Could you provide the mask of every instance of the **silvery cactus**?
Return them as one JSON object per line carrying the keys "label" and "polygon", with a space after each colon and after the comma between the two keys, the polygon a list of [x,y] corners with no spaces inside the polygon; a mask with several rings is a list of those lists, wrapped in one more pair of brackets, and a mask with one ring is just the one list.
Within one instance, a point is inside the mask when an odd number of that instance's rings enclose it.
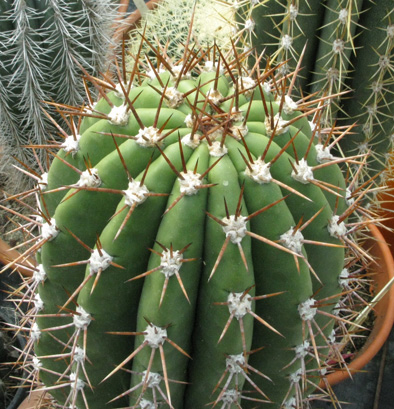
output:
{"label": "silvery cactus", "polygon": [[37,153],[25,147],[29,145],[41,145],[52,139],[58,139],[56,128],[44,111],[55,115],[55,107],[50,108],[47,103],[61,101],[69,105],[82,104],[85,98],[84,84],[81,80],[82,72],[80,65],[94,75],[101,71],[105,71],[111,35],[117,6],[115,1],[107,0],[93,1],[83,0],[64,1],[60,0],[5,0],[0,2],[0,142],[3,152],[1,171],[10,174],[10,164],[14,163],[11,156],[23,161],[28,167],[33,167],[36,162],[35,157]]}
{"label": "silvery cactus", "polygon": [[37,212],[26,220],[25,232],[35,226],[41,231],[17,262],[34,253],[38,261],[20,299],[30,307],[19,330],[29,337],[22,361],[32,380],[53,396],[55,407],[79,409],[121,408],[246,408],[267,407],[289,409],[308,407],[308,402],[318,395],[335,400],[330,388],[323,390],[326,376],[334,367],[346,368],[339,344],[354,316],[352,295],[358,295],[363,268],[370,262],[357,237],[357,232],[372,221],[360,204],[370,185],[357,186],[357,173],[350,179],[348,166],[364,167],[366,155],[337,157],[330,151],[349,129],[323,127],[320,121],[324,99],[294,98],[292,93],[297,74],[282,76],[280,66],[259,67],[258,61],[250,67],[252,53],[234,50],[225,57],[218,46],[198,49],[185,43],[182,59],[175,60],[152,44],[152,58],[136,53],[133,72],[121,72],[122,63],[116,65],[117,76],[99,79],[87,74],[85,80],[99,90],[100,99],[86,107],[58,106],[69,114],[69,129],[58,127],[65,141],[46,147],[55,156],[48,173],[42,176],[35,192],[39,201]]}

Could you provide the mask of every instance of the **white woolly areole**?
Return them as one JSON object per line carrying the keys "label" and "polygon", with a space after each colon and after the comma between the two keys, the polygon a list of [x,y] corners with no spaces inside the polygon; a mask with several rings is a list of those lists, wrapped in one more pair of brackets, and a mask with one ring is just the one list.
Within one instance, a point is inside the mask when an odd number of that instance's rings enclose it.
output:
{"label": "white woolly areole", "polygon": [[42,311],[44,308],[44,303],[41,298],[39,294],[37,294],[39,293],[35,294],[33,301],[35,310],[38,312],[38,311]]}
{"label": "white woolly areole", "polygon": [[345,199],[348,206],[354,205],[355,199],[356,198],[352,197],[352,192],[350,188],[348,188],[350,187],[346,188]]}
{"label": "white woolly areole", "polygon": [[65,152],[70,153],[71,153],[73,157],[79,150],[79,142],[81,137],[80,133],[75,135],[71,135],[67,136],[63,143],[62,142],[61,147]]}
{"label": "white woolly areole", "polygon": [[313,319],[316,314],[317,310],[315,306],[316,301],[312,298],[311,298],[299,304],[298,309],[300,316],[303,321],[309,321]]}
{"label": "white woolly areole", "polygon": [[256,82],[253,78],[249,77],[239,77],[241,78],[237,78],[237,84],[239,93],[242,93],[245,97],[249,98],[253,93],[254,90],[256,86]]}
{"label": "white woolly areole", "polygon": [[268,115],[265,119],[265,123],[266,131],[268,136],[272,136],[272,135],[275,130],[275,135],[280,135],[288,131],[289,127],[287,126],[288,122],[287,120],[282,119],[279,113],[274,116],[273,121],[273,127],[271,127],[271,119]]}
{"label": "white woolly areole", "polygon": [[[286,95],[285,96],[284,101],[282,107],[283,112],[288,115],[291,115],[296,109],[297,111],[298,105],[292,99],[290,96]],[[279,99],[277,101],[279,105],[281,103],[281,99]]]}
{"label": "white woolly areole", "polygon": [[316,148],[317,156],[317,161],[320,163],[322,163],[333,160],[335,158],[334,157],[330,152],[330,151],[329,147],[325,146],[322,144],[318,144],[314,147]]}
{"label": "white woolly areole", "polygon": [[303,184],[308,184],[312,180],[314,180],[313,172],[312,167],[309,166],[307,162],[303,157],[302,159],[300,159],[298,163],[293,164],[294,168],[291,174],[291,177],[295,180]]}
{"label": "white woolly areole", "polygon": [[287,232],[283,233],[280,237],[280,239],[283,245],[288,249],[298,254],[302,254],[302,247],[304,238],[302,234],[299,230],[294,231],[294,227],[291,227]]}
{"label": "white woolly areole", "polygon": [[260,158],[253,163],[249,163],[249,165],[245,170],[245,174],[251,178],[254,181],[260,184],[270,183],[272,180],[272,176],[270,172],[270,163],[266,163]]}
{"label": "white woolly areole", "polygon": [[215,105],[218,105],[223,97],[219,90],[211,89],[209,89],[206,95],[207,99]]}
{"label": "white woolly areole", "polygon": [[90,323],[91,322],[91,318],[90,314],[85,311],[82,307],[78,306],[76,309],[77,314],[74,314],[73,319],[74,326],[79,329],[86,329]]}
{"label": "white woolly areole", "polygon": [[140,129],[137,135],[136,136],[136,142],[142,147],[155,147],[156,145],[160,145],[161,143],[160,139],[162,135],[159,131],[159,129],[152,126],[148,127],[143,128],[145,129]]}
{"label": "white woolly areole", "polygon": [[240,397],[240,393],[235,389],[227,389],[222,395],[220,402],[224,402],[226,404],[237,403]]}
{"label": "white woolly areole", "polygon": [[49,173],[45,172],[40,177],[38,184],[41,189],[41,190],[45,190],[47,188],[48,182],[48,174]]}
{"label": "white woolly areole", "polygon": [[236,217],[234,215],[230,215],[229,218],[225,217],[221,221],[227,225],[222,226],[223,230],[226,235],[226,237],[230,237],[230,241],[235,244],[239,244],[245,236],[247,231],[247,224],[246,217],[240,215]]}
{"label": "white woolly areole", "polygon": [[82,363],[85,361],[85,357],[86,357],[84,349],[78,346],[77,346],[74,351],[72,359],[73,359],[73,362],[78,363]]}
{"label": "white woolly areole", "polygon": [[215,141],[210,145],[208,145],[208,148],[210,156],[217,157],[221,157],[228,153],[228,150],[226,146],[225,145],[221,146],[221,142],[219,141]]}
{"label": "white woolly areole", "polygon": [[230,374],[237,374],[244,373],[244,368],[246,364],[245,358],[243,354],[240,354],[236,355],[229,355],[226,359],[226,367],[229,371]]}
{"label": "white woolly areole", "polygon": [[189,196],[196,194],[199,190],[198,187],[202,185],[201,175],[190,170],[189,169],[186,173],[182,172],[181,174],[183,178],[184,179],[178,178],[178,180],[180,184],[180,192]]}
{"label": "white woolly areole", "polygon": [[113,258],[106,252],[102,249],[99,251],[98,249],[94,249],[89,259],[90,270],[90,274],[96,274],[100,271],[103,271],[110,266],[110,264]]}
{"label": "white woolly areole", "polygon": [[345,48],[345,44],[343,40],[341,39],[337,39],[333,41],[332,50],[334,54],[341,54],[343,53]]}
{"label": "white woolly areole", "polygon": [[330,344],[335,344],[336,342],[336,333],[334,329],[333,329],[328,337],[327,337]]}
{"label": "white woolly areole", "polygon": [[85,170],[80,176],[80,178],[77,184],[78,187],[99,187],[101,184],[101,180],[98,174],[98,170],[96,168],[92,168],[88,170]]}
{"label": "white woolly areole", "polygon": [[263,89],[267,94],[271,94],[271,84],[268,82],[264,82],[263,85]]}
{"label": "white woolly areole", "polygon": [[176,66],[172,66],[171,69],[175,77],[176,77],[177,79],[182,71],[182,75],[181,79],[187,79],[191,78],[191,72],[186,69],[184,65],[174,65]]}
{"label": "white woolly areole", "polygon": [[164,328],[159,327],[152,324],[147,326],[144,332],[144,340],[148,343],[151,348],[157,348],[161,345],[163,345],[167,337],[167,330]]}
{"label": "white woolly areole", "polygon": [[171,108],[176,108],[180,106],[183,102],[183,94],[180,92],[174,87],[168,87],[165,91],[165,101],[167,106]]}
{"label": "white woolly areole", "polygon": [[242,124],[237,125],[233,125],[230,129],[235,139],[240,140],[247,135],[248,131],[248,129],[247,125],[242,123]]}
{"label": "white woolly areole", "polygon": [[193,149],[195,149],[199,146],[200,142],[201,142],[200,137],[198,134],[194,134],[190,133],[186,135],[181,139],[181,141],[182,143],[187,146]]}
{"label": "white woolly areole", "polygon": [[39,371],[40,370],[42,366],[42,362],[35,356],[33,356],[32,363],[33,368],[35,371]]}
{"label": "white woolly areole", "polygon": [[141,399],[140,403],[139,404],[139,408],[142,409],[156,409],[157,407],[154,403],[150,401],[145,399]]}
{"label": "white woolly areole", "polygon": [[252,308],[252,301],[251,297],[246,294],[242,293],[230,293],[227,300],[228,304],[228,308],[230,312],[235,318],[239,319],[245,316]]}
{"label": "white woolly areole", "polygon": [[[122,82],[122,85],[120,83],[116,84],[115,88],[114,93],[116,97],[124,100],[125,98],[125,96],[123,92],[122,86],[123,85],[124,90],[127,91],[129,85]],[[133,88],[133,84],[131,84],[131,88]]]}
{"label": "white woolly areole", "polygon": [[393,39],[394,37],[394,24],[389,24],[391,25],[388,25],[386,29],[387,37],[391,39]]}
{"label": "white woolly areole", "polygon": [[289,49],[290,51],[293,42],[293,38],[290,35],[286,34],[281,38],[281,45],[283,48],[284,49],[288,51]]}
{"label": "white woolly areole", "polygon": [[294,397],[293,397],[289,399],[283,404],[283,409],[295,409],[297,404],[296,398]]}
{"label": "white woolly areole", "polygon": [[76,372],[75,374],[74,372],[70,374],[70,381],[75,384],[74,385],[75,389],[79,391],[83,389],[85,387],[85,383],[82,379],[78,378]]}
{"label": "white woolly areole", "polygon": [[341,24],[345,25],[347,23],[348,17],[348,10],[346,8],[342,8],[344,9],[341,9],[338,15],[338,20],[339,20]]}
{"label": "white woolly areole", "polygon": [[308,354],[310,347],[310,342],[306,340],[301,344],[297,345],[295,348],[295,354],[297,359],[301,359],[306,357]]}
{"label": "white woolly areole", "polygon": [[165,249],[162,253],[160,265],[161,271],[166,277],[170,277],[179,272],[180,269],[182,265],[182,254],[178,251],[172,251],[172,253],[169,249]]}
{"label": "white woolly areole", "polygon": [[140,186],[140,182],[133,180],[131,181],[130,181],[128,185],[128,189],[123,191],[123,192],[125,196],[125,204],[130,207],[138,205],[142,203],[147,199],[149,191],[147,187],[144,185]]}
{"label": "white woolly areole", "polygon": [[[216,71],[217,69],[217,64],[212,61],[206,61],[203,68],[203,71],[208,72]],[[222,65],[219,65],[219,75],[220,75],[224,73],[224,69]]]}
{"label": "white woolly areole", "polygon": [[300,368],[294,372],[289,375],[289,379],[292,384],[297,384],[301,379],[303,374],[303,370]]}
{"label": "white woolly areole", "polygon": [[126,104],[122,104],[120,107],[116,106],[112,107],[112,108],[109,114],[108,113],[109,122],[114,125],[123,126],[128,124],[129,119],[131,112]]}
{"label": "white woolly areole", "polygon": [[338,316],[343,308],[342,309],[342,305],[341,302],[338,302],[334,307],[332,311],[332,314],[336,316]]}
{"label": "white woolly areole", "polygon": [[55,219],[51,217],[50,223],[44,223],[42,226],[41,232],[41,236],[42,240],[50,241],[52,240],[58,235],[59,231],[57,228]]}
{"label": "white woolly areole", "polygon": [[347,288],[351,280],[349,277],[349,270],[346,268],[344,268],[341,273],[338,279],[338,281],[339,285],[343,288]]}
{"label": "white woolly areole", "polygon": [[295,21],[298,15],[298,7],[296,5],[292,4],[290,4],[289,9],[289,16],[291,21]]}
{"label": "white woolly areole", "polygon": [[89,114],[93,113],[96,107],[97,103],[98,102],[94,102],[90,105],[85,107],[84,110],[85,113]]}
{"label": "white woolly areole", "polygon": [[160,383],[162,378],[160,374],[155,372],[149,372],[147,377],[147,371],[143,371],[142,376],[142,377],[145,381],[146,378],[146,386],[152,388],[158,387]]}
{"label": "white woolly areole", "polygon": [[41,332],[39,327],[37,323],[35,323],[37,322],[33,323],[31,330],[30,335],[31,340],[35,342],[38,341],[41,335]]}
{"label": "white woolly areole", "polygon": [[37,284],[41,283],[45,281],[47,277],[47,275],[42,264],[39,264],[36,268],[36,269],[33,273],[33,281]]}
{"label": "white woolly areole", "polygon": [[245,21],[245,27],[244,25],[245,30],[250,31],[248,32],[252,32],[254,30],[255,24],[254,20],[250,18],[249,19]]}
{"label": "white woolly areole", "polygon": [[150,79],[155,80],[157,78],[157,74],[161,74],[165,72],[166,72],[165,68],[161,68],[157,69],[157,67],[155,70],[151,69],[152,70],[147,71],[147,75],[148,75]]}
{"label": "white woolly areole", "polygon": [[328,227],[327,226],[329,233],[332,237],[336,237],[339,238],[345,236],[347,232],[347,229],[345,224],[343,221],[339,223],[338,222],[340,218],[338,215],[334,215],[329,222]]}
{"label": "white woolly areole", "polygon": [[192,114],[188,114],[185,119],[184,121],[185,125],[189,128],[193,128],[194,124],[194,118]]}

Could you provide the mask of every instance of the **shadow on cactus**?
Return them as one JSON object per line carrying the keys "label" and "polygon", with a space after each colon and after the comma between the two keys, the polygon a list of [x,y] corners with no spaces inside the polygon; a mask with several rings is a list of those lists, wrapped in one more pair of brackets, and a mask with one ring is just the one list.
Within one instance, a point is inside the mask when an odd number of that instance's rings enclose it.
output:
{"label": "shadow on cactus", "polygon": [[38,265],[24,286],[21,302],[29,302],[30,309],[20,329],[29,337],[22,361],[30,373],[29,382],[48,391],[62,408],[228,408],[304,408],[312,398],[336,399],[331,390],[317,387],[334,362],[345,368],[339,345],[358,303],[359,271],[372,262],[359,243],[356,234],[374,219],[359,205],[369,186],[357,187],[357,180],[348,180],[346,168],[350,164],[362,170],[367,156],[336,158],[329,152],[339,138],[346,137],[349,129],[321,128],[319,118],[325,100],[291,99],[297,71],[283,78],[275,66],[260,70],[258,62],[248,70],[246,63],[251,54],[233,52],[224,57],[219,48],[189,49],[186,43],[182,59],[173,62],[158,45],[150,61],[137,54],[134,72],[124,73],[117,64],[117,79],[97,79],[87,74],[85,79],[98,91],[102,99],[82,108],[62,107],[71,131],[61,130],[65,142],[45,148],[54,157],[50,170],[33,193],[39,200],[38,212],[26,221],[25,232],[38,226],[40,234],[30,239],[31,248],[20,257],[36,254]]}

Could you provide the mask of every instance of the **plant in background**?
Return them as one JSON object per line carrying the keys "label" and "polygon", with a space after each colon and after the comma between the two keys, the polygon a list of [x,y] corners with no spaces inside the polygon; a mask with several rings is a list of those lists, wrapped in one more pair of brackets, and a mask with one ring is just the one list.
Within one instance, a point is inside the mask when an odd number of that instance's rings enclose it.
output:
{"label": "plant in background", "polygon": [[346,155],[372,151],[364,170],[366,179],[382,171],[387,165],[387,154],[392,148],[394,104],[393,99],[394,86],[393,63],[394,32],[393,17],[394,4],[392,0],[386,0],[377,2],[365,0],[292,1],[282,0],[267,0],[252,10],[252,18],[256,24],[252,43],[261,52],[265,47],[265,54],[279,63],[286,61],[286,68],[291,70],[302,56],[302,70],[298,78],[298,84],[302,94],[315,93],[320,96],[330,96],[320,121],[328,126],[334,124],[348,126],[356,121],[357,125],[339,144],[341,152]]}
{"label": "plant in background", "polygon": [[[10,178],[10,167],[15,157],[36,171],[34,155],[38,152],[23,147],[27,145],[44,145],[50,140],[59,140],[56,128],[45,112],[55,115],[55,108],[50,108],[46,102],[61,101],[67,105],[83,104],[85,96],[85,88],[81,78],[82,72],[79,64],[94,75],[106,70],[111,35],[117,7],[116,2],[109,0],[90,1],[84,0],[42,0],[38,1],[22,0],[3,0],[0,4],[0,143],[2,154],[0,171]],[[13,175],[8,187],[15,189],[18,185],[15,179]],[[40,160],[45,163],[43,155]],[[60,121],[60,115],[55,116]],[[68,121],[65,115],[63,120]]]}
{"label": "plant in background", "polygon": [[137,54],[141,44],[139,36],[144,35],[148,41],[143,46],[144,52],[153,55],[148,43],[165,48],[174,60],[182,58],[184,50],[184,45],[188,40],[190,26],[193,27],[190,41],[197,46],[211,46],[215,43],[219,46],[224,54],[233,48],[232,41],[237,42],[235,34],[239,35],[235,15],[239,6],[232,1],[184,0],[161,0],[152,11],[144,14],[137,27],[130,32],[130,42],[128,46],[131,54],[128,59],[130,72],[135,62],[132,56]]}
{"label": "plant in background", "polygon": [[[366,180],[384,170],[387,165],[387,154],[392,148],[393,123],[391,119],[394,115],[393,100],[394,84],[392,56],[394,43],[393,1],[345,0],[312,1],[284,0],[244,1],[238,2],[230,1],[197,2],[194,20],[203,22],[203,27],[209,27],[210,37],[204,37],[204,30],[195,25],[193,38],[200,45],[204,38],[210,46],[215,42],[226,49],[230,46],[228,32],[238,47],[254,47],[258,54],[263,54],[262,64],[268,59],[280,63],[285,62],[281,68],[284,73],[293,71],[302,57],[301,68],[294,91],[305,95],[317,93],[320,97],[328,96],[320,123],[327,128],[335,124],[347,126],[356,122],[357,126],[338,143],[338,154],[349,155],[371,151],[367,164],[363,169]],[[185,43],[191,18],[189,10],[193,7],[194,1],[163,0],[157,9],[146,16],[141,27],[147,27],[146,36],[152,43],[157,38],[172,51]],[[219,24],[210,22],[205,24],[207,16],[213,16]],[[134,41],[134,53],[138,46],[138,41]],[[225,42],[220,32],[226,33]],[[216,30],[211,27],[221,28]]]}
{"label": "plant in background", "polygon": [[[122,72],[117,64],[117,81],[110,78],[98,79],[86,73],[85,82],[99,90],[100,100],[85,107],[57,106],[67,112],[69,129],[58,127],[64,138],[47,174],[37,186],[38,209],[22,228],[27,232],[38,226],[40,234],[30,240],[31,247],[19,260],[35,253],[38,263],[33,275],[13,297],[29,304],[29,310],[19,330],[29,337],[22,361],[32,383],[42,382],[61,408],[193,408],[218,407],[223,409],[266,407],[291,409],[307,407],[308,401],[320,395],[335,401],[332,391],[318,388],[334,361],[346,369],[338,344],[356,314],[351,296],[358,293],[363,269],[372,261],[361,247],[359,232],[372,220],[360,205],[370,186],[357,187],[359,171],[353,177],[348,174],[349,165],[363,169],[367,155],[335,157],[330,151],[349,129],[321,127],[321,112],[327,99],[291,98],[299,70],[283,76],[283,65],[260,68],[257,61],[250,67],[251,51],[223,53],[216,45],[200,48],[186,40],[181,59],[143,38],[131,72]],[[151,58],[141,51],[146,45],[151,48]],[[348,224],[351,214],[360,220]]]}

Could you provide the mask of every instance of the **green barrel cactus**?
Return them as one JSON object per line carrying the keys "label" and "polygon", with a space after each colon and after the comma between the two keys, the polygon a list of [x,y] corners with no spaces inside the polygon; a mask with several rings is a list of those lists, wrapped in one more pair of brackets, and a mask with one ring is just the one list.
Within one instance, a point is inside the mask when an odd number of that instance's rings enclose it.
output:
{"label": "green barrel cactus", "polygon": [[53,144],[47,148],[54,158],[48,174],[41,176],[38,190],[40,201],[36,219],[29,219],[41,232],[25,255],[35,252],[39,263],[28,283],[23,300],[30,300],[31,307],[22,328],[30,335],[23,362],[62,408],[94,409],[127,407],[148,409],[159,408],[303,408],[312,393],[327,394],[319,385],[335,361],[344,367],[337,344],[349,320],[338,313],[350,299],[351,266],[367,257],[353,237],[365,222],[348,224],[347,217],[358,211],[363,192],[347,175],[348,164],[362,164],[364,157],[335,158],[329,151],[335,142],[319,140],[319,116],[321,101],[291,99],[292,77],[281,76],[274,67],[247,69],[248,53],[223,56],[218,46],[199,50],[185,45],[183,58],[176,62],[156,48],[154,58],[134,57],[139,66],[130,73],[100,80],[88,75],[86,80],[99,89],[100,99],[94,104],[80,108],[64,107],[70,117],[70,131],[61,130],[65,140],[55,153]]}

